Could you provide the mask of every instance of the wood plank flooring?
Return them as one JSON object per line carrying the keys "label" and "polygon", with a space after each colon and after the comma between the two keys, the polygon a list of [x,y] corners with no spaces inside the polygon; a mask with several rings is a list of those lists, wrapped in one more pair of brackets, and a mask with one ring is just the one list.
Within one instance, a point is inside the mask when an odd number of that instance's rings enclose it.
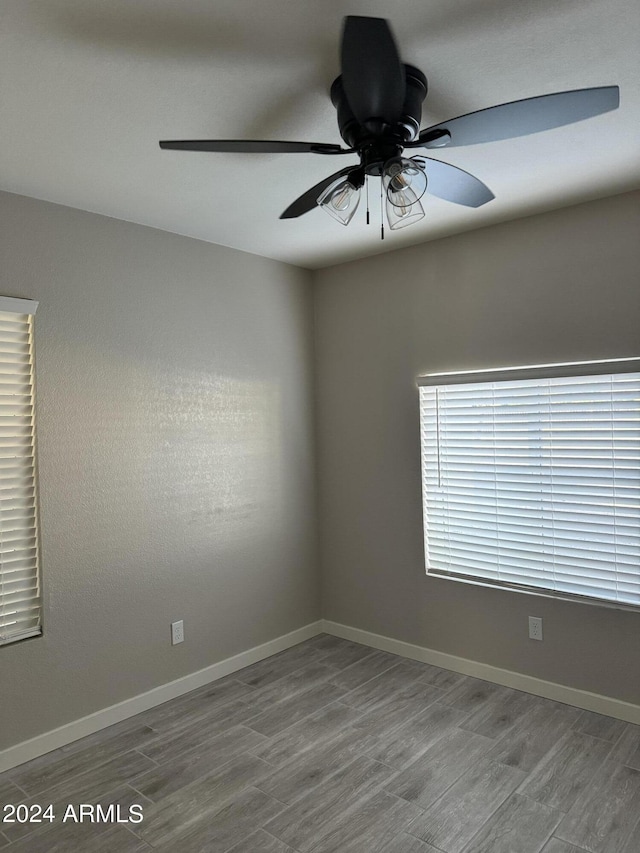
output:
{"label": "wood plank flooring", "polygon": [[[0,823],[0,848],[3,853],[237,853],[640,853],[640,727],[399,657],[327,635],[321,635],[223,679],[0,775],[0,803],[54,805],[55,823]],[[125,821],[133,804],[143,807],[142,823],[61,822],[67,804],[118,805]]]}

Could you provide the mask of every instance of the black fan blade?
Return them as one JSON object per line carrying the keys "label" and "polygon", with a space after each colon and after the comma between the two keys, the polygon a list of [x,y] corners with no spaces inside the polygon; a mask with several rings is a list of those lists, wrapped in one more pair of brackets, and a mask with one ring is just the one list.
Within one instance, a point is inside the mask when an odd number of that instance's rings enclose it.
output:
{"label": "black fan blade", "polygon": [[381,122],[389,124],[395,123],[400,117],[404,101],[406,85],[404,68],[388,23],[385,19],[356,16],[346,16],[344,25],[341,54],[342,81],[347,100],[352,111],[361,124],[373,123],[371,129],[375,134]]}
{"label": "black fan blade", "polygon": [[[417,140],[407,147],[454,147],[495,141],[527,135],[580,121],[616,109],[619,105],[619,86],[606,86],[555,93],[521,100],[491,107],[458,117],[423,130]],[[442,133],[446,131],[450,136],[449,140]]]}
{"label": "black fan blade", "polygon": [[424,163],[428,181],[427,190],[430,194],[451,202],[475,208],[479,207],[496,198],[490,189],[481,181],[469,173],[457,167],[432,158],[415,157],[418,162]]}
{"label": "black fan blade", "polygon": [[352,153],[352,149],[345,149],[333,144],[285,141],[235,140],[181,140],[179,141],[160,141],[159,145],[163,149],[229,153],[300,153],[341,154]]}
{"label": "black fan blade", "polygon": [[356,164],[345,168],[327,177],[308,190],[294,201],[278,218],[283,219],[296,218],[310,211],[316,206],[318,197],[332,182],[343,176],[360,169]]}

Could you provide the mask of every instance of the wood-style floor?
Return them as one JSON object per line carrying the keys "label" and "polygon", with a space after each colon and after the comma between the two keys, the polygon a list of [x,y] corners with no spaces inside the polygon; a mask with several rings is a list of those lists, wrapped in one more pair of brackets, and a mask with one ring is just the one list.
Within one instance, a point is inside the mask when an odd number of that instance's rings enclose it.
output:
{"label": "wood-style floor", "polygon": [[[1,853],[170,853],[510,853],[640,853],[640,727],[378,651],[324,634],[214,683],[0,775],[0,803],[52,804],[58,820],[52,824],[2,824]],[[79,824],[60,821],[67,804],[120,804],[124,820],[132,803],[143,805],[144,820],[137,824]]]}

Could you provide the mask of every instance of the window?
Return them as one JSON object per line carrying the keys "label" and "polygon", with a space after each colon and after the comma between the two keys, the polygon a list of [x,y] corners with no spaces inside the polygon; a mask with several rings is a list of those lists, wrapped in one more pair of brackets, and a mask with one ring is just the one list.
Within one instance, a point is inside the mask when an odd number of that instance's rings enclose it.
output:
{"label": "window", "polygon": [[39,560],[38,552],[34,411],[33,320],[38,303],[23,299],[0,297],[0,645],[41,634]]}
{"label": "window", "polygon": [[436,375],[419,378],[424,526],[427,573],[470,582],[602,602],[624,607],[640,607],[640,371],[640,358],[609,361]]}

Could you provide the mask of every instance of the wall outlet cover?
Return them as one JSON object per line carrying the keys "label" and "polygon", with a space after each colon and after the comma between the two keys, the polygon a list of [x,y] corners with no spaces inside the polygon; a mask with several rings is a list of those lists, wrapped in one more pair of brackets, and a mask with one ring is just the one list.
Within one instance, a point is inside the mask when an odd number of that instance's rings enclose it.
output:
{"label": "wall outlet cover", "polygon": [[184,624],[183,619],[175,622],[171,623],[171,631],[172,645],[175,645],[184,642]]}
{"label": "wall outlet cover", "polygon": [[529,626],[529,638],[535,640],[542,641],[543,639],[542,617],[528,616]]}

